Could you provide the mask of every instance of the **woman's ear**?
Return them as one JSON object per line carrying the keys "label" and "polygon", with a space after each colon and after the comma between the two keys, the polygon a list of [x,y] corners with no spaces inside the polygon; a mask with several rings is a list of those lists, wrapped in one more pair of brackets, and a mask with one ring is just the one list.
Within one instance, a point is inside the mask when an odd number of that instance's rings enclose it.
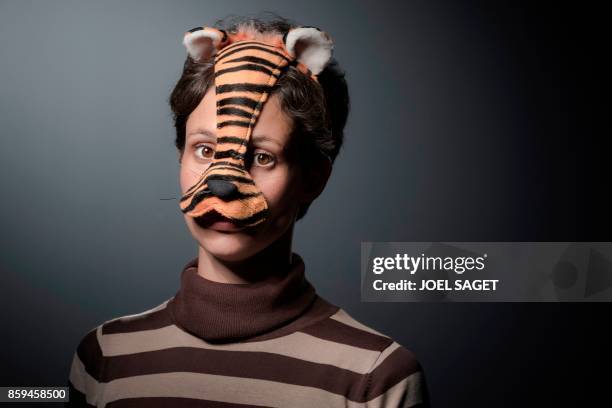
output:
{"label": "woman's ear", "polygon": [[283,37],[286,51],[298,61],[304,65],[311,71],[312,75],[318,75],[330,61],[332,54],[333,46],[333,42],[330,36],[326,33],[315,27],[300,27],[289,30]]}
{"label": "woman's ear", "polygon": [[304,172],[303,176],[302,201],[305,202],[312,202],[322,193],[331,175],[332,167],[331,161],[327,160],[322,160],[316,165]]}

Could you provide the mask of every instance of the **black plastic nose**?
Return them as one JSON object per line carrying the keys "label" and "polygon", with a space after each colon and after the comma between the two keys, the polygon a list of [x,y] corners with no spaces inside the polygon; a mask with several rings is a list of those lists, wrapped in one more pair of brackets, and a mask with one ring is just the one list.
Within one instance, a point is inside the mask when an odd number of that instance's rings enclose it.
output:
{"label": "black plastic nose", "polygon": [[208,180],[207,183],[208,187],[212,194],[220,198],[227,198],[236,193],[237,187],[232,183],[228,181],[222,180]]}

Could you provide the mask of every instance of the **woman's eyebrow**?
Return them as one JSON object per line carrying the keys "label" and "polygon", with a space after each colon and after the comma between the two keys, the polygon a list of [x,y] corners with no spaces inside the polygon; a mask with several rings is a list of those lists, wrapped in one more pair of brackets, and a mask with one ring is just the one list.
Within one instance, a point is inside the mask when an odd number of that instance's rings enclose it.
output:
{"label": "woman's eyebrow", "polygon": [[[282,150],[284,147],[279,141],[272,137],[265,135],[257,135],[252,137],[252,142],[256,143],[261,142],[268,142],[278,145]],[[212,139],[212,140],[216,140],[216,135],[211,131],[207,129],[202,128],[198,128],[187,135],[188,139],[191,136],[201,135],[206,136]]]}
{"label": "woman's eyebrow", "polygon": [[202,135],[207,136],[211,138],[216,139],[216,135],[211,131],[207,129],[203,129],[199,128],[191,132],[187,135],[188,137],[198,135]]}
{"label": "woman's eyebrow", "polygon": [[253,142],[261,142],[268,141],[277,145],[281,148],[283,148],[282,144],[275,139],[271,137],[264,135],[256,135],[258,136],[253,136],[252,139]]}

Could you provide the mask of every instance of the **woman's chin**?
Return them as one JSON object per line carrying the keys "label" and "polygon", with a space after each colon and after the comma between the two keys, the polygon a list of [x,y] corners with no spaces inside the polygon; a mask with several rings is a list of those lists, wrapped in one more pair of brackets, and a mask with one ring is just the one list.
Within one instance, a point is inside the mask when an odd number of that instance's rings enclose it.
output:
{"label": "woman's chin", "polygon": [[[290,224],[290,218],[286,217],[271,219],[254,227],[249,227],[241,229],[236,229],[226,225],[217,224],[201,226],[190,217],[186,217],[188,226],[193,236],[201,248],[217,258],[229,262],[237,262],[245,260],[255,255],[272,243],[285,232]],[[285,225],[281,226],[281,220]]]}
{"label": "woman's chin", "polygon": [[253,240],[251,236],[243,232],[232,232],[218,231],[210,229],[201,229],[198,238],[199,245],[212,255],[219,259],[226,261],[241,261],[250,257],[257,253],[260,249],[258,245],[260,242]]}

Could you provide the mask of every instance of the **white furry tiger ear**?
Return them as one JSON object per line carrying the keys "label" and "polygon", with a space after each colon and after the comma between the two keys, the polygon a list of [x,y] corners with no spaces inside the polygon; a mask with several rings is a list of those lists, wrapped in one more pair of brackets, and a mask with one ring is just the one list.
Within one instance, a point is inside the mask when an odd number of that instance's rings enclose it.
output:
{"label": "white furry tiger ear", "polygon": [[298,61],[305,65],[315,75],[319,74],[329,62],[332,56],[333,42],[330,36],[326,33],[315,27],[307,27],[303,26],[289,30],[284,36],[284,42],[286,51]]}
{"label": "white furry tiger ear", "polygon": [[195,27],[184,34],[183,43],[188,53],[194,61],[199,61],[207,59],[215,55],[226,45],[228,38],[227,34],[224,30],[208,27]]}

